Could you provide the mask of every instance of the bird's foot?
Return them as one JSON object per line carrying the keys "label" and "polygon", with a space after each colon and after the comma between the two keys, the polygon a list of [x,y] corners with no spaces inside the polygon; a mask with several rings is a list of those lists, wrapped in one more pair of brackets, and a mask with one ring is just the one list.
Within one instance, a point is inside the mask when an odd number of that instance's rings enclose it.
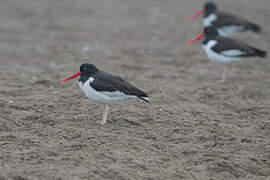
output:
{"label": "bird's foot", "polygon": [[100,120],[96,122],[103,125],[107,122],[102,119],[100,122]]}

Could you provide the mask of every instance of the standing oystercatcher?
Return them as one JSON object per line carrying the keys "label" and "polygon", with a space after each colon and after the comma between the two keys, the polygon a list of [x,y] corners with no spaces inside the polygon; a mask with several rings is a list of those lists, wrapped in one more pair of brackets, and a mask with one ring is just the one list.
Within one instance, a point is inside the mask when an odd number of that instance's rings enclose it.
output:
{"label": "standing oystercatcher", "polygon": [[[206,36],[206,37],[203,41],[202,46],[206,53],[210,59],[210,60],[223,63],[228,63],[241,60],[242,58],[247,57],[266,57],[266,52],[236,40],[229,38],[219,36],[219,34],[217,30],[214,26],[211,26],[204,28],[204,33],[202,33],[192,40],[188,41],[190,45],[194,42]],[[222,79],[217,82],[224,82],[226,79],[226,70],[225,68],[222,75]]]}
{"label": "standing oystercatcher", "polygon": [[134,86],[125,81],[120,77],[98,70],[93,64],[86,64],[81,64],[80,71],[76,73],[68,78],[61,82],[65,82],[74,78],[80,75],[79,84],[80,88],[89,99],[98,102],[105,104],[105,110],[102,119],[101,124],[105,124],[109,110],[108,104],[115,102],[121,101],[130,98],[138,98],[143,100],[149,102],[148,95]]}
{"label": "standing oystercatcher", "polygon": [[217,28],[220,35],[221,36],[229,36],[239,32],[252,31],[258,33],[261,31],[261,27],[243,18],[234,15],[229,13],[218,11],[218,9],[216,5],[212,2],[209,2],[205,3],[204,8],[196,12],[190,16],[191,19],[198,16],[198,15],[203,14],[203,21],[204,27],[208,26],[213,25]]}

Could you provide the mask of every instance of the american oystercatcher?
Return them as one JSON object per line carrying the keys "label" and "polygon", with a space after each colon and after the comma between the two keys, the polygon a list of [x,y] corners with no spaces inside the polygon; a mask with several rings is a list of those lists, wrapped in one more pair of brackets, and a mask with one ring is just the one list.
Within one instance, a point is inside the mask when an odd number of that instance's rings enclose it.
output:
{"label": "american oystercatcher", "polygon": [[130,98],[138,98],[147,102],[149,102],[148,95],[134,86],[123,80],[121,77],[114,75],[101,71],[95,66],[92,64],[86,64],[81,64],[80,71],[76,73],[68,78],[61,82],[65,82],[74,78],[80,75],[79,84],[80,88],[89,99],[98,102],[105,104],[105,110],[102,119],[101,124],[105,124],[109,110],[109,104],[120,101]]}
{"label": "american oystercatcher", "polygon": [[[264,51],[251,46],[236,40],[229,38],[219,36],[219,34],[217,30],[214,26],[210,26],[205,28],[204,29],[204,33],[202,33],[195,38],[187,42],[191,45],[194,42],[204,37],[207,37],[203,40],[202,44],[202,46],[209,58],[211,60],[216,62],[227,63],[238,61],[245,57],[266,57],[267,53]],[[222,79],[217,82],[224,82],[226,79],[226,69],[225,68],[222,75]]]}
{"label": "american oystercatcher", "polygon": [[202,9],[196,12],[190,16],[191,19],[203,14],[203,21],[204,27],[210,26],[211,25],[215,26],[218,30],[220,36],[229,36],[239,32],[252,31],[258,33],[262,30],[260,26],[249,21],[245,19],[234,15],[229,13],[218,11],[218,9],[216,5],[212,2],[207,2]]}

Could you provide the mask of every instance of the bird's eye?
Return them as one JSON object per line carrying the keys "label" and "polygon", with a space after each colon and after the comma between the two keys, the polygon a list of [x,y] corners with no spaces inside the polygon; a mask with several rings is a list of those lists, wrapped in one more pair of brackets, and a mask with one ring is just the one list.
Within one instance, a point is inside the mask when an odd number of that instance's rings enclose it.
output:
{"label": "bird's eye", "polygon": [[86,67],[82,67],[84,68],[82,69],[86,71],[88,69]]}

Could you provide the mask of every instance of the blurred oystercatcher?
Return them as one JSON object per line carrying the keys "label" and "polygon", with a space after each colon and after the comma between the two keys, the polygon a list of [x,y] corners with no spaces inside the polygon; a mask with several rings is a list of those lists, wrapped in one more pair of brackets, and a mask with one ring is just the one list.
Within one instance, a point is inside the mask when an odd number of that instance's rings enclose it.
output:
{"label": "blurred oystercatcher", "polygon": [[147,102],[149,102],[148,95],[134,86],[125,81],[120,77],[98,70],[93,64],[81,64],[80,71],[76,73],[68,78],[61,82],[65,82],[74,78],[80,75],[79,84],[80,88],[89,99],[98,102],[105,104],[105,110],[102,119],[101,124],[105,124],[109,110],[108,104],[115,102],[121,101],[130,98],[138,98]]}
{"label": "blurred oystercatcher", "polygon": [[190,16],[191,19],[198,16],[198,15],[203,14],[203,21],[204,27],[210,26],[211,25],[215,26],[218,30],[220,36],[229,36],[239,32],[252,31],[258,33],[262,30],[260,26],[249,21],[245,19],[234,15],[229,13],[218,11],[218,9],[216,5],[212,2],[208,2],[204,4],[204,8],[196,12]]}
{"label": "blurred oystercatcher", "polygon": [[[207,37],[203,40],[202,44],[202,46],[206,53],[210,59],[210,60],[223,63],[228,63],[241,60],[242,58],[247,57],[266,57],[267,53],[266,52],[246,44],[236,40],[229,38],[219,36],[219,34],[217,30],[214,26],[209,26],[204,29],[204,33],[202,33],[195,38],[187,42],[191,45],[194,42],[204,37]],[[217,82],[224,82],[226,79],[226,69],[225,68],[222,75],[222,79]]]}

